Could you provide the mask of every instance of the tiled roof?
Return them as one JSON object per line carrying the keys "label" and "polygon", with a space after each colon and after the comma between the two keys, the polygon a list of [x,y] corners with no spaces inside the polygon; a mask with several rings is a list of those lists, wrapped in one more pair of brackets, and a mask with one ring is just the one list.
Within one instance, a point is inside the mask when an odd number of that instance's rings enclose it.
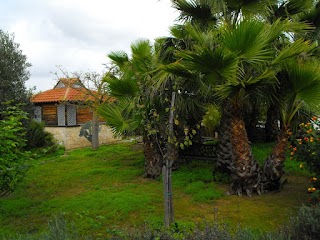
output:
{"label": "tiled roof", "polygon": [[33,96],[32,95],[31,101],[34,103],[47,103],[51,102],[72,101],[88,101],[93,100],[96,98],[92,95],[94,95],[98,96],[96,91],[91,91],[90,89],[90,92],[82,86],[80,80],[77,78],[61,78],[53,89],[42,92]]}
{"label": "tiled roof", "polygon": [[[40,93],[33,96],[32,95],[31,101],[34,103],[57,102],[66,101],[87,101],[94,100],[94,98],[91,94],[90,95],[86,89],[80,88],[64,87],[66,88],[57,88],[45,91]],[[96,95],[97,94],[95,91],[91,91],[91,93]]]}

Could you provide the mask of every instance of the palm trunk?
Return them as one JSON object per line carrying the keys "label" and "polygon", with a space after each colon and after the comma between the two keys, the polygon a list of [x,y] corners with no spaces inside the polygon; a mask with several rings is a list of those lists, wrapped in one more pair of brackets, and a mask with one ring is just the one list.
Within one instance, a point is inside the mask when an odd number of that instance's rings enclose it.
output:
{"label": "palm trunk", "polygon": [[161,172],[162,164],[162,157],[157,148],[155,147],[157,143],[151,139],[153,138],[152,137],[144,136],[143,139],[143,147],[145,158],[145,177],[154,179],[160,176]]}
{"label": "palm trunk", "polygon": [[261,190],[260,179],[260,170],[257,162],[253,159],[250,145],[248,139],[244,121],[240,114],[236,114],[238,110],[235,110],[233,118],[231,124],[231,141],[233,150],[234,158],[231,174],[233,180],[231,188],[237,195],[241,196],[244,191],[248,196],[252,196],[252,194],[255,190],[259,195]]}
{"label": "palm trunk", "polygon": [[231,140],[230,133],[231,135],[231,116],[230,109],[227,107],[223,109],[223,110],[219,128],[218,135],[219,141],[218,145],[217,158],[216,168],[221,172],[230,173],[230,171],[233,159],[233,154]]}
{"label": "palm trunk", "polygon": [[272,152],[269,156],[265,162],[265,164],[263,170],[263,189],[268,191],[273,190],[279,190],[281,187],[281,178],[284,172],[283,169],[283,165],[286,158],[286,153],[288,142],[288,137],[289,137],[287,128],[283,128],[280,133],[277,139],[276,145],[273,148]]}

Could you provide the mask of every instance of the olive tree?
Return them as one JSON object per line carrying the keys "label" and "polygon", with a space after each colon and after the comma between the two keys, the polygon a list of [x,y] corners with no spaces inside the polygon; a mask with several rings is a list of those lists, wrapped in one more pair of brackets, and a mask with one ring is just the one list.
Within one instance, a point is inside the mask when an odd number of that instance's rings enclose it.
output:
{"label": "olive tree", "polygon": [[28,97],[29,95],[24,83],[29,79],[30,74],[28,68],[32,65],[27,62],[27,57],[22,52],[20,48],[19,44],[14,41],[14,35],[6,32],[0,29],[0,110],[4,111],[6,107],[3,103],[8,101],[12,101],[14,103],[24,102],[28,102]]}

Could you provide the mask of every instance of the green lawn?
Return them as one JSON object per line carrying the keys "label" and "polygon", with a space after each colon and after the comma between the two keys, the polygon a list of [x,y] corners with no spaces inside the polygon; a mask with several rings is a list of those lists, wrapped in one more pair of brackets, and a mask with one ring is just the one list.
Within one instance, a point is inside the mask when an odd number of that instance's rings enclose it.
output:
{"label": "green lawn", "polygon": [[[28,174],[23,187],[13,195],[0,199],[0,234],[25,233],[34,234],[46,230],[48,221],[58,214],[62,214],[68,220],[73,223],[81,235],[90,235],[96,238],[104,238],[107,234],[120,233],[123,229],[138,228],[147,225],[156,228],[161,228],[163,219],[162,184],[160,179],[152,180],[143,178],[144,164],[144,157],[140,146],[132,143],[125,143],[113,145],[103,146],[95,152],[89,148],[73,150],[63,155],[37,159]],[[174,207],[176,221],[180,227],[191,228],[202,222],[223,222],[235,227],[239,224],[244,227],[264,231],[273,230],[285,222],[290,214],[294,214],[297,208],[306,201],[308,182],[306,177],[296,176],[299,172],[298,163],[287,165],[293,170],[288,172],[293,173],[287,176],[288,182],[281,192],[265,194],[261,196],[247,197],[228,196],[224,194],[228,189],[228,185],[213,182],[212,169],[212,163],[194,161],[180,167],[173,175]],[[257,146],[253,149],[256,154],[262,147]],[[269,151],[271,146],[267,146],[264,151]],[[256,155],[263,158],[263,152]]]}

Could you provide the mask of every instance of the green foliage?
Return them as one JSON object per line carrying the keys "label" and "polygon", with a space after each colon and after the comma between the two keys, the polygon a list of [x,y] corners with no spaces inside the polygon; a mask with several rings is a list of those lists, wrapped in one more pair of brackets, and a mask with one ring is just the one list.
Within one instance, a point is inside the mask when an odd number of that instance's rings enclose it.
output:
{"label": "green foliage", "polygon": [[27,149],[37,148],[52,147],[56,144],[53,135],[50,133],[45,131],[44,124],[44,122],[39,122],[35,120],[31,120],[26,129]]}
{"label": "green foliage", "polygon": [[3,119],[0,122],[0,129],[3,131],[0,135],[0,196],[5,195],[10,192],[14,191],[20,181],[23,179],[28,168],[27,162],[30,158],[30,154],[24,150],[26,144],[25,133],[25,129],[22,124],[23,120],[27,119],[26,113],[20,110],[19,106],[8,106],[6,110],[1,113]]}
{"label": "green foliage", "polygon": [[306,163],[309,170],[319,175],[320,173],[320,160],[319,162],[320,156],[320,122],[317,117],[313,117],[308,123],[301,123],[296,133],[291,136],[291,143],[290,147],[291,151],[291,158],[294,158],[302,162]]}
{"label": "green foliage", "polygon": [[25,87],[25,81],[27,81],[30,75],[28,69],[31,65],[27,62],[27,58],[22,52],[19,48],[19,44],[14,42],[14,35],[5,32],[0,29],[0,80],[1,84],[0,91],[0,111],[5,111],[6,105],[2,103],[13,100],[15,104],[19,102],[28,102],[28,94]]}
{"label": "green foliage", "polygon": [[221,114],[218,108],[214,105],[210,105],[205,109],[207,110],[205,115],[203,117],[202,123],[210,134],[210,136],[214,136],[214,130],[218,125],[220,121],[221,117]]}
{"label": "green foliage", "polygon": [[296,217],[292,217],[288,225],[284,227],[283,232],[284,232],[284,236],[288,236],[287,237],[286,239],[290,239],[295,240],[305,239],[309,240],[318,239],[320,230],[320,205],[315,205],[317,206],[312,206],[310,207],[304,206],[299,209],[298,214]]}

